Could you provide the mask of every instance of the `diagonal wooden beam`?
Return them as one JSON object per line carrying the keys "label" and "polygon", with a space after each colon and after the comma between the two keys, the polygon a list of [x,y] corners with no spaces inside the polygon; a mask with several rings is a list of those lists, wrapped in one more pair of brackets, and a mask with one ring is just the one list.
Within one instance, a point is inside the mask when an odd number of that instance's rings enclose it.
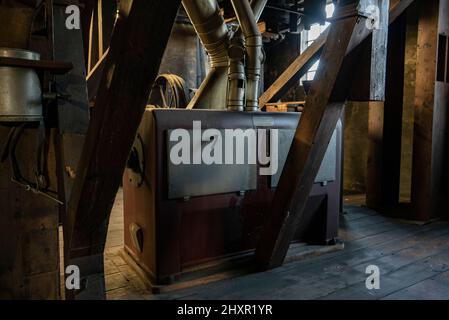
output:
{"label": "diagonal wooden beam", "polygon": [[[298,85],[299,80],[319,58],[323,48],[327,40],[329,32],[329,27],[302,53],[293,62],[279,77],[261,96],[259,100],[259,107],[261,108],[270,102],[279,100],[291,87]],[[409,6],[414,0],[394,0],[390,2],[390,11],[389,22],[390,24],[396,20]],[[352,51],[353,47],[348,53]]]}
{"label": "diagonal wooden beam", "polygon": [[[181,0],[152,1],[144,0],[120,0],[120,15],[113,33],[109,53],[99,87],[92,118],[90,122],[69,205],[68,214],[65,220],[64,230],[66,264],[78,264],[82,276],[99,275],[102,279],[103,271],[102,257],[107,234],[109,217],[133,141],[146,106],[151,87],[154,82]],[[83,291],[89,291],[89,287]]]}
{"label": "diagonal wooden beam", "polygon": [[295,59],[292,63],[277,79],[261,96],[259,99],[259,108],[263,108],[268,102],[280,100],[288,90],[294,86],[297,85],[300,79],[313,65],[319,58],[328,36],[329,28],[327,28],[307,49]]}
{"label": "diagonal wooden beam", "polygon": [[321,56],[320,65],[306,101],[306,107],[299,123],[272,204],[271,215],[267,217],[263,232],[256,251],[256,259],[260,267],[264,269],[277,267],[283,263],[289,247],[302,217],[312,187],[337,122],[341,115],[344,105],[345,97],[341,96],[334,102],[332,95],[347,52],[362,42],[370,33],[366,25],[366,19],[359,17],[357,7],[358,1],[353,1],[343,7],[337,7],[336,12],[337,17],[343,12],[353,11],[351,15],[345,14],[345,18],[337,19],[330,27],[328,37]]}

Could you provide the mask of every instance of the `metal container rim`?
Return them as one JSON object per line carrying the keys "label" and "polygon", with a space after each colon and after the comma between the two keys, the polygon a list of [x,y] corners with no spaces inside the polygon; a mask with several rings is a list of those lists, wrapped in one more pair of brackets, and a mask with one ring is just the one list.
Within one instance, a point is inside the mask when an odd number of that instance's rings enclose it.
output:
{"label": "metal container rim", "polygon": [[40,60],[40,54],[36,52],[28,50],[15,48],[1,47],[0,48],[0,57],[12,58],[16,58],[30,60]]}

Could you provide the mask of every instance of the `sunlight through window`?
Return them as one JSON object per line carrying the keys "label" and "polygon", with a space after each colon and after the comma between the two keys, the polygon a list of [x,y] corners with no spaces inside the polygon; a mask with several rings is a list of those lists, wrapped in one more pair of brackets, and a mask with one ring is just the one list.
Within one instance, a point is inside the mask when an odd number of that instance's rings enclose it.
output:
{"label": "sunlight through window", "polygon": [[[301,53],[303,53],[305,49],[311,45],[324,31],[331,23],[327,22],[323,25],[315,24],[311,26],[310,30],[305,30],[301,32]],[[317,70],[319,65],[319,61],[317,61],[307,72],[301,79],[301,85],[303,81],[310,81],[314,79]],[[326,6],[326,14],[327,18],[332,18],[335,8],[334,4],[332,3]]]}

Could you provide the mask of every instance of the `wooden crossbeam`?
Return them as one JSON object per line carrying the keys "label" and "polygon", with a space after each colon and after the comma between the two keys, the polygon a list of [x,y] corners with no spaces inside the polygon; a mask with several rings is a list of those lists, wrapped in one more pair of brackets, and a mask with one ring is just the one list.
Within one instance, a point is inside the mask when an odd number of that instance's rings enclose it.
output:
{"label": "wooden crossbeam", "polygon": [[276,101],[282,98],[282,97],[289,89],[297,84],[299,80],[318,59],[326,42],[329,31],[329,29],[326,29],[304,52],[295,59],[292,63],[278,78],[261,96],[259,99],[259,107],[261,108],[271,101]]}
{"label": "wooden crossbeam", "polygon": [[[120,5],[120,15],[113,33],[109,53],[101,80],[95,104],[95,109],[88,130],[69,205],[68,214],[64,227],[66,265],[79,263],[82,276],[98,275],[103,276],[102,256],[107,234],[109,216],[136,133],[145,109],[150,90],[158,72],[160,64],[181,0],[154,1],[142,0],[121,0]],[[84,288],[84,291],[94,290],[97,288]]]}
{"label": "wooden crossbeam", "polygon": [[[334,94],[337,80],[344,64],[347,71],[350,63],[355,63],[350,59],[345,59],[346,54],[356,47],[369,36],[370,31],[367,27],[366,19],[358,17],[356,8],[359,1],[353,1],[345,7],[337,7],[336,14],[353,9],[353,13],[335,21],[330,27],[327,39],[320,60],[320,65],[306,100],[306,107],[297,128],[273,201],[271,215],[267,217],[259,244],[256,250],[256,258],[260,267],[264,269],[280,266],[283,262],[287,253],[289,246],[302,219],[305,207],[315,179],[336,125],[342,113],[346,97],[339,92],[347,92],[341,87],[348,87],[350,83],[339,84],[338,93]],[[388,16],[388,10],[384,13]]]}
{"label": "wooden crossbeam", "polygon": [[[279,77],[261,96],[259,100],[259,104],[260,108],[272,101],[276,101],[282,98],[282,97],[291,87],[298,85],[299,80],[319,58],[323,48],[328,38],[329,28],[328,28],[300,55],[292,63]],[[393,22],[409,7],[413,0],[391,0],[390,4],[389,25]],[[355,48],[351,48],[348,52],[349,53]]]}

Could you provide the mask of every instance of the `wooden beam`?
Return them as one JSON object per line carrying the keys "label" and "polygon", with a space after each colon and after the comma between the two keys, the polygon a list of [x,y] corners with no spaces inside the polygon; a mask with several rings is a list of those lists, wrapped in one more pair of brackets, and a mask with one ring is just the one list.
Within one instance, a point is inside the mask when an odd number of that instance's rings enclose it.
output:
{"label": "wooden beam", "polygon": [[432,144],[434,97],[435,93],[436,64],[437,52],[438,26],[438,12],[439,0],[429,2],[420,1],[419,6],[418,39],[417,48],[417,63],[415,97],[414,136],[413,145],[412,188],[411,197],[413,214],[413,218],[419,220],[430,220],[432,216],[432,192],[431,188],[432,176]]}
{"label": "wooden beam", "polygon": [[279,77],[261,96],[259,99],[259,107],[261,108],[270,102],[279,100],[292,86],[297,85],[300,79],[307,71],[317,61],[326,42],[329,31],[329,29],[327,29],[302,53],[293,62]]}
{"label": "wooden beam", "polygon": [[[346,54],[352,39],[352,45],[356,45],[359,40],[358,35],[366,29],[364,18],[360,20],[355,9],[359,1],[355,1],[349,4],[354,14],[349,17],[336,20],[330,27],[329,34],[321,56],[321,63],[306,100],[306,107],[297,128],[272,204],[271,215],[267,217],[263,232],[256,251],[256,258],[258,265],[264,269],[277,267],[283,263],[290,244],[301,221],[306,203],[335,127],[344,107],[344,101],[338,101],[332,104],[330,99]],[[336,8],[336,16],[340,10],[344,12],[347,8]]]}
{"label": "wooden beam", "polygon": [[103,33],[103,0],[98,0],[97,5],[97,21],[98,39],[97,37],[98,43],[98,55],[100,59],[104,55],[104,50],[103,45],[104,47],[103,38],[104,34]]}
{"label": "wooden beam", "polygon": [[88,52],[87,61],[87,73],[88,71],[89,73],[93,66],[99,58],[98,37],[99,36],[97,28],[98,27],[98,23],[96,23],[98,19],[97,11],[94,6],[92,10],[91,15],[89,27],[88,38],[88,49],[87,54]]}
{"label": "wooden beam", "polygon": [[120,5],[120,16],[117,21],[111,41],[110,49],[95,104],[95,110],[90,122],[77,174],[69,204],[68,214],[65,225],[66,264],[75,264],[79,266],[83,277],[92,280],[77,296],[84,298],[99,294],[96,298],[104,298],[103,253],[107,233],[109,216],[137,130],[146,106],[151,87],[158,72],[160,62],[165,48],[180,4],[180,0],[155,1],[141,0],[121,0]]}
{"label": "wooden beam", "polygon": [[390,28],[388,45],[387,64],[388,65],[386,81],[386,97],[385,102],[369,102],[369,108],[368,131],[369,140],[368,153],[368,160],[366,180],[366,202],[369,207],[378,209],[394,207],[399,204],[401,149],[402,125],[402,112],[404,93],[405,54],[406,36],[406,27],[407,21],[405,13],[393,23]]}
{"label": "wooden beam", "polygon": [[[266,103],[279,100],[292,86],[298,85],[299,80],[318,59],[325,43],[328,37],[329,30],[327,29],[301,54],[261,96],[259,100],[259,106],[263,107]],[[401,15],[414,0],[393,0],[390,4],[389,24],[395,21],[397,17]]]}
{"label": "wooden beam", "polygon": [[71,61],[74,67],[68,76],[59,76],[55,79],[57,86],[61,91],[60,93],[70,96],[70,100],[65,100],[59,99],[57,103],[58,115],[58,127],[59,131],[58,140],[58,173],[58,189],[60,199],[64,201],[65,205],[61,207],[61,217],[66,216],[66,203],[70,196],[75,175],[89,122],[89,112],[87,94],[87,86],[85,76],[85,63],[83,49],[83,39],[81,30],[68,30],[65,26],[67,16],[65,12],[67,3],[56,1],[53,9],[54,35],[54,43],[55,59],[65,61]]}
{"label": "wooden beam", "polygon": [[[361,51],[355,54],[359,57],[359,65],[356,67],[358,71],[355,76],[348,100],[351,101],[384,101],[385,99],[386,64],[387,62],[385,58],[387,54],[389,21],[389,12],[390,0],[378,0],[379,15],[378,27],[373,30],[372,35],[365,40],[356,51]],[[347,70],[351,73],[354,73],[353,70]]]}
{"label": "wooden beam", "polygon": [[384,135],[384,116],[385,107],[384,102],[368,102],[368,142],[366,176],[366,205],[371,208],[380,209],[385,207],[383,181],[384,164],[383,160],[385,156],[383,148],[386,138]]}
{"label": "wooden beam", "polygon": [[81,29],[83,36],[83,47],[84,57],[86,65],[86,70],[88,70],[90,43],[90,34],[92,18],[95,6],[96,6],[96,0],[79,0],[82,6],[81,17]]}
{"label": "wooden beam", "polygon": [[[100,27],[100,23],[98,23],[98,30],[102,29],[101,30],[101,40],[99,40],[99,48],[102,48],[99,56],[97,61],[92,61],[89,64],[89,68],[87,74],[88,91],[89,101],[93,101],[96,97],[99,85],[104,67],[104,63],[109,52],[109,48],[111,36],[115,25],[115,20],[116,16],[117,6],[114,2],[107,1],[102,3],[102,8],[101,29]],[[97,9],[100,10],[100,5]],[[91,39],[90,44],[93,40]],[[94,31],[91,29],[92,33]],[[95,62],[95,64],[91,63]]]}
{"label": "wooden beam", "polygon": [[[436,158],[436,152],[441,151],[438,145],[442,143],[441,139],[447,139],[444,135],[445,128],[435,131],[437,122],[444,121],[438,114],[447,108],[447,85],[436,81],[437,67],[439,28],[440,5],[444,5],[444,1],[436,0],[432,1],[422,1],[418,2],[419,8],[416,79],[413,148],[412,183],[411,197],[412,205],[412,219],[427,221],[444,211],[442,207],[436,206],[436,200],[437,190],[443,185],[447,185],[447,181],[441,181],[440,185],[434,183],[446,174],[437,163],[445,160]],[[446,12],[440,17],[447,17]],[[447,194],[443,196],[447,202]],[[435,97],[440,96],[441,101]]]}
{"label": "wooden beam", "polygon": [[[435,101],[433,139],[433,166],[432,173],[434,177],[433,182],[434,209],[439,217],[443,219],[449,219],[449,200],[447,196],[449,192],[449,160],[449,112],[448,108],[449,104],[449,14],[449,1],[440,1],[438,35],[439,33],[439,45],[443,52],[437,62],[438,66],[447,68],[445,73],[446,77],[445,81],[441,81],[437,80],[435,84]],[[444,44],[446,44],[446,50],[444,50]],[[444,58],[444,51],[446,51],[446,55]]]}
{"label": "wooden beam", "polygon": [[88,95],[89,101],[94,101],[96,96],[98,92],[99,86],[104,69],[106,59],[109,53],[109,47],[94,67],[91,69],[86,78],[88,86]]}

